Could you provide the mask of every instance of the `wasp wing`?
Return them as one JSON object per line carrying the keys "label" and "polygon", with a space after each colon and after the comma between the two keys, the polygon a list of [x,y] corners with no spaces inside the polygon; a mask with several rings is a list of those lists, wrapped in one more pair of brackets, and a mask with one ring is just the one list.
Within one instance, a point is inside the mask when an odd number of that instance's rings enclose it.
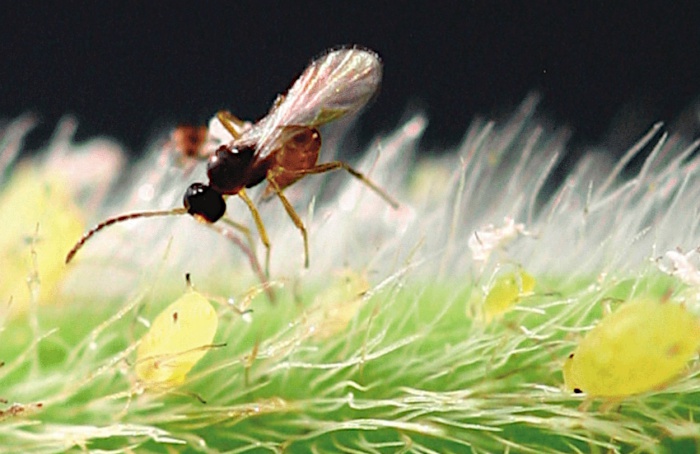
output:
{"label": "wasp wing", "polygon": [[254,144],[257,149],[257,157],[262,158],[278,148],[284,127],[289,125],[316,127],[360,110],[372,97],[379,87],[382,75],[382,64],[377,54],[368,50],[353,48],[345,48],[331,51],[311,63],[293,84],[287,93],[278,97],[268,115],[242,134],[234,145]]}

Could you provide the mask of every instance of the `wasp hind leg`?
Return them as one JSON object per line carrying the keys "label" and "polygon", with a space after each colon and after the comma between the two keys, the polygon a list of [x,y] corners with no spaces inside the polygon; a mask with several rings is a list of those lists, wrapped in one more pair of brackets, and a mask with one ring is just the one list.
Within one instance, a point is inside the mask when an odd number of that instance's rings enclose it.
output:
{"label": "wasp hind leg", "polygon": [[356,170],[347,163],[340,161],[333,161],[325,163],[319,164],[308,169],[299,170],[298,173],[303,175],[323,173],[339,169],[343,169],[359,180],[373,191],[395,209],[399,208],[399,204],[396,200],[380,187],[360,172]]}

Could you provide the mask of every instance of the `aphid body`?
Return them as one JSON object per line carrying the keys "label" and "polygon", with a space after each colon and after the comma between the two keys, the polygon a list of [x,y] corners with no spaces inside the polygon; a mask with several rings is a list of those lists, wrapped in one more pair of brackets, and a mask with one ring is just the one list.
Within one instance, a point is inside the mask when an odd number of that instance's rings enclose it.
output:
{"label": "aphid body", "polygon": [[617,398],[642,393],[661,387],[680,374],[700,347],[700,321],[682,305],[671,301],[661,301],[649,298],[642,298],[625,303],[616,311],[606,317],[588,333],[564,363],[563,372],[566,388],[576,393],[584,392],[595,397]]}
{"label": "aphid body", "polygon": [[497,277],[491,287],[483,298],[483,304],[482,308],[484,320],[488,322],[510,310],[522,297],[532,294],[535,286],[535,280],[533,276],[523,270],[519,270],[516,272],[511,272],[505,273]]}
{"label": "aphid body", "polygon": [[160,313],[153,322],[149,330],[142,338],[137,349],[137,359],[135,365],[135,372],[140,382],[147,387],[168,388],[178,386],[184,381],[187,374],[201,359],[211,347],[218,325],[218,316],[210,302],[200,294],[190,290]]}

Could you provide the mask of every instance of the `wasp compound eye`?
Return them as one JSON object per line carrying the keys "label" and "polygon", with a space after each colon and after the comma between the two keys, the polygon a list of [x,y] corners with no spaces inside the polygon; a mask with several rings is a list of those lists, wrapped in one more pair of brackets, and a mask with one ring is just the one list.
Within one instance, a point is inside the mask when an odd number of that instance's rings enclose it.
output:
{"label": "wasp compound eye", "polygon": [[194,183],[188,187],[184,196],[183,203],[189,214],[208,222],[213,223],[220,219],[224,214],[226,210],[226,204],[222,194],[202,183]]}

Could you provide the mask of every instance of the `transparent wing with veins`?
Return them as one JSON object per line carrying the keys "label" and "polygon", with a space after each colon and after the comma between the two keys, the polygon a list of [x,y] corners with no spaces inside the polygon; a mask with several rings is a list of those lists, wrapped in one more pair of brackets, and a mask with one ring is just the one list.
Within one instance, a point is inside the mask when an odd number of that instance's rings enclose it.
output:
{"label": "transparent wing with veins", "polygon": [[287,93],[278,97],[268,115],[251,127],[243,132],[240,138],[234,141],[234,146],[253,145],[257,147],[257,156],[262,158],[276,149],[279,141],[283,136],[284,127],[293,125],[300,126],[316,127],[360,110],[372,97],[379,87],[382,75],[382,67],[378,56],[371,51],[354,48],[346,48],[332,51],[312,62],[290,88]]}

